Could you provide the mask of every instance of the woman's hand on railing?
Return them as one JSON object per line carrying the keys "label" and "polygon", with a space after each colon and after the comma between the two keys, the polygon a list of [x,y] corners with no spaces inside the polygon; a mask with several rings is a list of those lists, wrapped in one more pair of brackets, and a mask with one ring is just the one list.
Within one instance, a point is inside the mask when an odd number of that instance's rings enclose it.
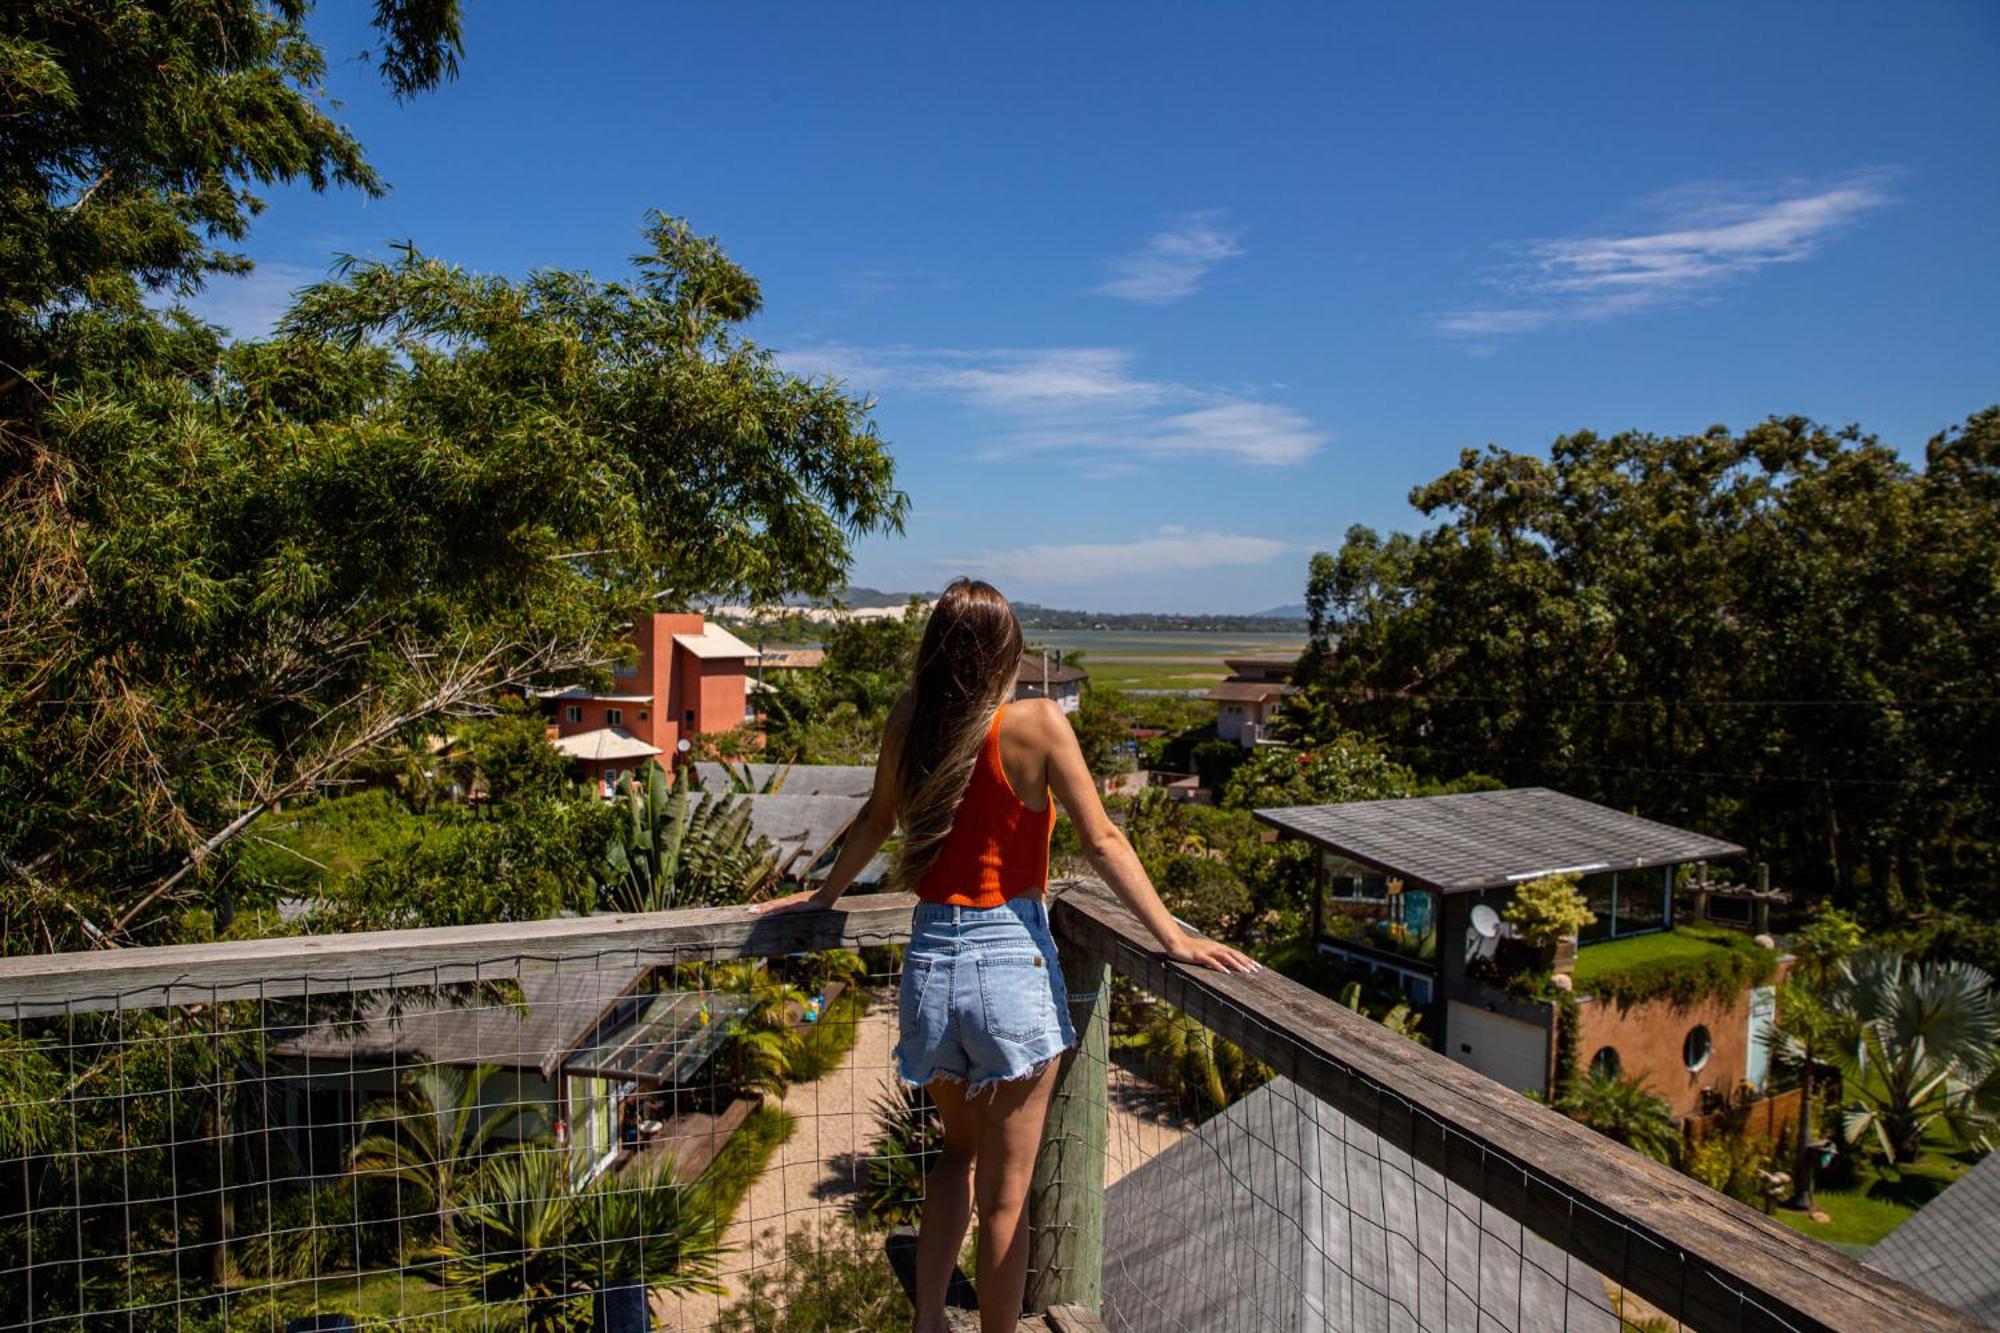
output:
{"label": "woman's hand on railing", "polygon": [[819,889],[799,891],[773,899],[746,905],[746,910],[759,914],[806,910],[828,906],[819,899]]}
{"label": "woman's hand on railing", "polygon": [[1261,970],[1262,965],[1241,952],[1218,941],[1189,935],[1183,932],[1174,942],[1166,946],[1167,955],[1177,961],[1196,964],[1218,970],[1253,974]]}

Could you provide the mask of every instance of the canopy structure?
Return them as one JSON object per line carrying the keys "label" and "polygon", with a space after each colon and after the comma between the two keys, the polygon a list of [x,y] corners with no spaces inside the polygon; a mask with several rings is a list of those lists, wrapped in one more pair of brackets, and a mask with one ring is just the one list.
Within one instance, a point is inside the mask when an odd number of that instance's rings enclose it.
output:
{"label": "canopy structure", "polygon": [[728,992],[673,991],[635,998],[639,1006],[631,1021],[613,1024],[576,1048],[563,1063],[565,1073],[632,1082],[657,1088],[689,1085],[728,1038],[733,1027],[750,1009],[748,997]]}
{"label": "canopy structure", "polygon": [[1546,788],[1532,787],[1428,797],[1258,809],[1253,816],[1285,833],[1305,839],[1356,864],[1447,894],[1503,888],[1549,873],[1639,869],[1744,855],[1742,846],[1629,814]]}
{"label": "canopy structure", "polygon": [[661,750],[621,727],[613,726],[557,738],[553,743],[556,749],[573,759],[589,762],[610,763],[636,760],[659,755]]}

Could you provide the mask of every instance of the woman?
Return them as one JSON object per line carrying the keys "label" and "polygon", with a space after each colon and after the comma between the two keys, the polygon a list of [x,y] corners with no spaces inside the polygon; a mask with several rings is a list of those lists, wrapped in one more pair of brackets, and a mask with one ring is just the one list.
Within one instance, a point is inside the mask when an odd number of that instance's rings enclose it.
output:
{"label": "woman", "polygon": [[946,1331],[946,1288],[976,1200],[980,1221],[976,1281],[983,1333],[1015,1329],[1022,1303],[1028,1258],[1026,1198],[1059,1057],[1076,1039],[1045,901],[1050,836],[1058,800],[1073,821],[1090,864],[1175,959],[1226,971],[1254,972],[1260,966],[1235,949],[1184,933],[1162,904],[1131,847],[1106,815],[1069,723],[1056,703],[1039,698],[1010,704],[1024,645],[1019,623],[1005,597],[985,582],[959,579],[946,588],[929,617],[909,687],[889,713],[871,795],[823,886],[752,906],[758,912],[832,906],[901,822],[903,837],[888,887],[918,896],[901,980],[896,1071],[903,1084],[925,1086],[943,1121],[945,1143],[927,1182],[916,1260],[914,1333]]}

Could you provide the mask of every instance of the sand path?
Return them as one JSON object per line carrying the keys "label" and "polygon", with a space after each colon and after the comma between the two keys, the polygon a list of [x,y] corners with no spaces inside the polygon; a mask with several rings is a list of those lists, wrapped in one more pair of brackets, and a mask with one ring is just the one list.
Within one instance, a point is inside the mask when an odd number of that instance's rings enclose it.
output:
{"label": "sand path", "polygon": [[[720,1266],[720,1280],[728,1291],[723,1297],[674,1294],[654,1298],[655,1327],[665,1333],[695,1333],[712,1328],[721,1309],[741,1295],[744,1281],[753,1272],[784,1263],[785,1237],[793,1230],[814,1228],[823,1220],[852,1214],[876,1125],[871,1105],[894,1088],[892,1052],[896,1031],[895,990],[890,987],[876,990],[869,1012],[860,1022],[856,1043],[839,1065],[822,1079],[789,1088],[780,1105],[797,1120],[791,1139],[781,1146],[747,1194],[724,1238],[729,1251]],[[1107,1185],[1172,1144],[1186,1131],[1177,1118],[1167,1118],[1151,1085],[1115,1064],[1110,1072],[1110,1117],[1106,1175]]]}

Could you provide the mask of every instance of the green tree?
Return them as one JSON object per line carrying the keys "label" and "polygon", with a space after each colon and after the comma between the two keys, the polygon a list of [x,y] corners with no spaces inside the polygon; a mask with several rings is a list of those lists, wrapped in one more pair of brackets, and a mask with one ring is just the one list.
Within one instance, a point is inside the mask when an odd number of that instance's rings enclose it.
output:
{"label": "green tree", "polygon": [[1829,999],[1839,964],[1859,947],[1863,936],[1857,922],[1837,909],[1822,905],[1807,925],[1794,935],[1790,943],[1795,965],[1778,990],[1778,1019],[1753,1037],[1766,1045],[1779,1072],[1796,1073],[1801,1090],[1800,1112],[1795,1129],[1792,1159],[1793,1194],[1787,1206],[1808,1212],[1815,1206],[1813,1141],[1818,1070],[1838,1037],[1837,1015]]}
{"label": "green tree", "polygon": [[[53,0],[0,15],[0,103],[34,109],[0,116],[0,219],[10,240],[0,266],[0,584],[0,795],[21,812],[0,841],[0,871],[16,904],[0,946],[11,951],[171,937],[184,914],[227,890],[238,839],[270,808],[337,782],[396,743],[440,733],[522,687],[592,678],[627,652],[622,627],[641,609],[721,597],[823,595],[842,582],[852,539],[899,526],[906,504],[862,404],[825,382],[791,376],[738,331],[762,303],[757,282],[682,221],[650,215],[633,274],[619,281],[541,269],[518,281],[474,275],[406,247],[388,262],[349,262],[302,294],[274,339],[226,345],[217,330],[146,305],[146,294],[191,295],[208,275],[247,267],[230,249],[261,206],[251,187],[294,181],[380,190],[358,147],[323,110],[323,57],[305,29],[309,4],[224,0],[101,7]],[[451,0],[383,0],[379,62],[399,95],[426,88],[455,69],[459,20]]]}
{"label": "green tree", "polygon": [[1129,768],[1125,746],[1131,729],[1127,717],[1127,697],[1116,689],[1091,685],[1084,691],[1078,708],[1068,715],[1089,769],[1096,776],[1123,771]]}
{"label": "green tree", "polygon": [[1676,1160],[1681,1144],[1680,1130],[1665,1100],[1645,1090],[1643,1078],[1622,1078],[1605,1070],[1595,1069],[1573,1083],[1571,1090],[1557,1102],[1557,1108],[1578,1122],[1645,1155],[1671,1165]]}
{"label": "green tree", "polygon": [[407,1077],[399,1097],[373,1102],[362,1113],[361,1124],[368,1131],[352,1150],[353,1170],[360,1175],[391,1178],[418,1194],[435,1218],[441,1246],[454,1242],[455,1215],[489,1159],[499,1136],[520,1120],[526,1108],[520,1103],[488,1104],[485,1089],[499,1068],[481,1064],[470,1071],[432,1064]]}
{"label": "green tree", "polygon": [[2000,409],[1987,409],[1930,442],[1921,472],[1874,436],[1778,417],[1737,434],[1718,427],[1694,436],[1573,434],[1554,440],[1546,455],[1464,450],[1456,467],[1410,493],[1430,527],[1417,537],[1351,528],[1340,550],[1313,560],[1307,594],[1314,644],[1301,668],[1308,733],[1354,728],[1431,773],[1486,771],[1513,785],[1546,785],[1753,844],[1780,883],[1889,914],[1941,895],[1983,902],[1996,878],[1995,755],[2000,706],[1985,685],[2000,634],[2000,597],[1989,574],[2000,556]]}

